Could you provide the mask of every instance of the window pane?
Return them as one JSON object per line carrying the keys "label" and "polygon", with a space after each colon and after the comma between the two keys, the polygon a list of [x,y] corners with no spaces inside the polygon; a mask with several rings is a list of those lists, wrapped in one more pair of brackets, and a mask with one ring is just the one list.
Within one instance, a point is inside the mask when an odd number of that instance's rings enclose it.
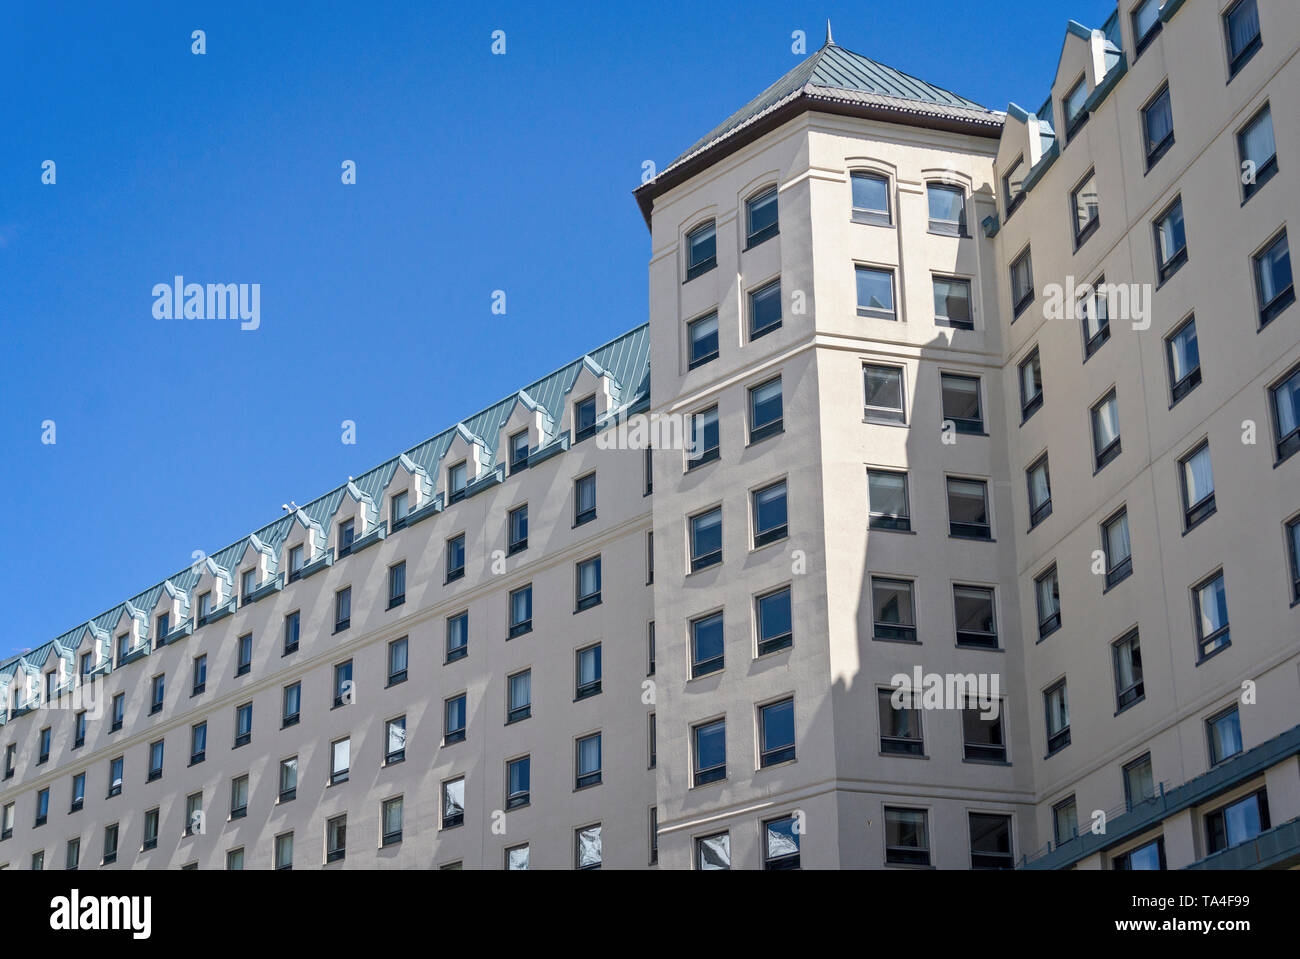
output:
{"label": "window pane", "polygon": [[779,280],[750,293],[750,309],[751,335],[776,327],[781,324],[781,287]]}
{"label": "window pane", "polygon": [[752,238],[766,230],[777,225],[778,218],[777,191],[774,187],[749,201],[747,205],[748,225],[748,235]]}
{"label": "window pane", "polygon": [[856,271],[857,281],[858,308],[891,313],[894,309],[893,290],[893,272],[859,266]]}
{"label": "window pane", "polygon": [[1285,232],[1272,246],[1256,259],[1261,306],[1266,306],[1292,285],[1292,274],[1289,256],[1289,246]]}
{"label": "window pane", "polygon": [[972,323],[970,304],[970,284],[969,280],[933,277],[933,288],[936,319],[945,321],[953,326],[968,326]]}
{"label": "window pane", "polygon": [[[750,391],[751,411],[751,430],[756,431],[783,418],[782,380],[778,378],[755,387]],[[715,423],[717,413],[714,409]]]}
{"label": "window pane", "polygon": [[1226,592],[1222,574],[1210,582],[1200,587],[1197,592],[1197,604],[1200,621],[1201,636],[1208,636],[1228,624],[1226,605]]}
{"label": "window pane", "polygon": [[1082,234],[1098,216],[1099,210],[1099,204],[1095,176],[1089,176],[1086,182],[1079,187],[1074,194],[1075,231],[1077,235]]}
{"label": "window pane", "polygon": [[869,507],[872,514],[895,519],[909,518],[909,512],[906,487],[906,474],[893,472],[868,470]]}
{"label": "window pane", "polygon": [[856,209],[888,214],[888,184],[885,178],[856,173],[851,176],[852,183],[853,207]]}
{"label": "window pane", "polygon": [[1170,96],[1168,90],[1164,90],[1157,99],[1147,107],[1144,114],[1147,142],[1147,154],[1153,154],[1173,132],[1173,123]]}
{"label": "window pane", "polygon": [[888,367],[864,366],[865,404],[869,410],[897,411],[901,413],[903,405],[902,392],[902,370]]}

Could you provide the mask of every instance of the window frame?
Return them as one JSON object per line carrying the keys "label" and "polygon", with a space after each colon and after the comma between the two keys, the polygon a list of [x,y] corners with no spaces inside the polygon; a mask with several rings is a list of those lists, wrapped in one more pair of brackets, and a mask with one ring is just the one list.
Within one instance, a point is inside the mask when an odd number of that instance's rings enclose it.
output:
{"label": "window frame", "polygon": [[[717,233],[716,220],[712,217],[698,223],[684,234],[683,243],[685,252],[684,261],[686,269],[683,284],[709,272],[717,267]],[[713,243],[713,252],[697,261],[694,260],[696,237],[703,237],[706,232],[710,235]]]}
{"label": "window frame", "polygon": [[[1262,24],[1260,24],[1256,0],[1238,0],[1222,11],[1221,18],[1224,32],[1228,71],[1229,84],[1254,57],[1262,47]],[[1240,50],[1234,54],[1231,27],[1231,16],[1247,3],[1254,7],[1257,32],[1252,39]]]}
{"label": "window frame", "polygon": [[858,285],[857,281],[863,273],[875,274],[888,277],[890,290],[890,308],[863,306],[858,298],[856,305],[856,315],[860,317],[873,318],[894,322],[899,321],[896,272],[897,268],[864,263],[855,263],[855,298],[857,297]]}
{"label": "window frame", "polygon": [[[1148,98],[1140,109],[1141,132],[1147,173],[1149,173],[1170,150],[1176,142],[1176,130],[1172,109],[1172,99],[1169,80],[1165,79],[1152,96]],[[1167,100],[1170,123],[1170,132],[1156,144],[1151,143],[1149,118],[1153,109],[1160,105],[1162,100]]]}
{"label": "window frame", "polygon": [[[1051,515],[1053,510],[1051,489],[1049,452],[1045,450],[1032,461],[1025,471],[1027,486],[1027,500],[1030,530],[1034,529]],[[1044,471],[1047,487],[1046,499],[1035,505],[1035,492],[1034,475],[1040,467]]]}
{"label": "window frame", "polygon": [[1072,190],[1070,196],[1072,233],[1075,251],[1079,250],[1092,236],[1100,228],[1100,203],[1098,198],[1095,212],[1081,229],[1079,221],[1079,200],[1081,192],[1091,182],[1096,190],[1096,173],[1095,168],[1089,168],[1088,172],[1084,175]]}
{"label": "window frame", "polygon": [[[1115,716],[1143,701],[1146,697],[1141,658],[1140,633],[1139,628],[1135,626],[1116,639],[1111,644],[1112,658],[1112,674],[1115,688],[1116,702]],[[1126,685],[1122,678],[1126,656],[1128,670],[1132,678]]]}
{"label": "window frame", "polygon": [[1294,272],[1292,271],[1291,282],[1283,289],[1277,292],[1268,302],[1264,302],[1263,281],[1263,258],[1269,255],[1280,244],[1286,244],[1287,268],[1291,270],[1288,232],[1285,226],[1273,235],[1264,245],[1251,256],[1255,293],[1258,309],[1258,330],[1262,330],[1275,320],[1278,316],[1295,302]]}
{"label": "window frame", "polygon": [[[887,174],[867,169],[850,170],[851,210],[851,221],[857,223],[893,228],[892,210],[893,209],[891,179]],[[882,183],[884,190],[885,206],[884,211],[865,207],[858,207],[853,201],[852,192],[853,183],[855,179],[873,180]]]}
{"label": "window frame", "polygon": [[[778,184],[773,183],[756,191],[744,203],[746,238],[745,252],[751,249],[779,234],[779,195]],[[776,209],[772,223],[756,231],[753,227],[753,214],[755,206],[761,202],[767,201],[770,197],[771,202]]]}

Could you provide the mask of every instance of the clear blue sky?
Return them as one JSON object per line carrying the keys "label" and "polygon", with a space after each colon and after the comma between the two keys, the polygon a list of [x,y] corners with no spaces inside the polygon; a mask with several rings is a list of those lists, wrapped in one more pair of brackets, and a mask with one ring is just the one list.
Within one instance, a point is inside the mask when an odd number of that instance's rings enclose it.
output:
{"label": "clear blue sky", "polygon": [[[302,504],[646,319],[648,235],[631,194],[647,158],[661,166],[796,63],[790,33],[801,28],[815,51],[829,15],[837,43],[999,110],[1013,99],[1032,108],[1046,97],[1069,17],[1099,28],[1113,0],[924,0],[573,5],[521,3],[4,3],[0,4],[0,321],[6,365],[0,384],[0,496],[7,518],[0,559],[5,621],[0,656],[39,645],[188,565],[192,550],[215,551],[275,518],[288,498]],[[151,287],[179,273],[196,282],[261,283],[261,329],[244,333],[234,320],[154,320]],[[506,30],[507,54],[490,55],[492,30]],[[357,445],[340,443],[342,420],[357,422]],[[342,161],[357,162],[357,185],[340,184]],[[206,30],[206,55],[191,54],[191,30]],[[494,289],[507,291],[507,315],[490,313]],[[43,161],[56,161],[56,185],[41,185]],[[42,421],[56,422],[56,444],[42,445]]]}

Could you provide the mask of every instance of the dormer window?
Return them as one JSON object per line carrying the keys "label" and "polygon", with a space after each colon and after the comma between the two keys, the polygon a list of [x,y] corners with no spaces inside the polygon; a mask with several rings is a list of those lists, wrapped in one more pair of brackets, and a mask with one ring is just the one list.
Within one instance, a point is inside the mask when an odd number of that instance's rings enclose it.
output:
{"label": "dormer window", "polygon": [[80,674],[83,679],[88,676],[94,667],[94,655],[93,651],[87,651],[81,655],[80,662]]}
{"label": "dormer window", "polygon": [[1062,104],[1066,136],[1067,140],[1072,140],[1077,132],[1087,122],[1088,114],[1084,106],[1088,93],[1085,77],[1080,79],[1064,98]]}
{"label": "dormer window", "polygon": [[529,435],[526,429],[509,436],[509,469],[511,473],[527,468],[529,453]]}
{"label": "dormer window", "polygon": [[448,468],[448,479],[449,501],[454,503],[463,499],[466,491],[468,470],[466,461],[462,461]]}
{"label": "dormer window", "polygon": [[404,490],[397,493],[392,497],[390,505],[390,524],[391,530],[396,531],[404,526],[409,511],[408,502],[408,492]]}
{"label": "dormer window", "polygon": [[1023,201],[1025,197],[1023,185],[1027,173],[1024,162],[1023,156],[1020,156],[1002,178],[1004,194],[1005,214],[1007,220]]}
{"label": "dormer window", "polygon": [[296,579],[303,567],[304,563],[304,546],[300,544],[291,548],[289,556],[290,580]]}
{"label": "dormer window", "polygon": [[241,575],[241,602],[246,605],[249,602],[256,587],[256,569],[249,569],[243,571]]}
{"label": "dormer window", "polygon": [[156,618],[156,642],[162,642],[170,631],[170,622],[169,613],[164,612]]}
{"label": "dormer window", "polygon": [[212,596],[210,591],[204,593],[199,596],[198,613],[200,621],[204,621],[211,612],[212,602]]}
{"label": "dormer window", "polygon": [[122,633],[117,638],[117,652],[119,666],[125,658],[130,648],[130,633]]}
{"label": "dormer window", "polygon": [[354,520],[348,519],[339,524],[338,557],[342,557],[350,554],[355,535],[355,525]]}
{"label": "dormer window", "polygon": [[576,403],[574,409],[574,444],[596,434],[596,397],[592,395]]}
{"label": "dormer window", "polygon": [[717,264],[716,255],[716,230],[714,221],[710,220],[691,231],[686,237],[687,249],[687,260],[686,281],[691,280],[715,268]]}

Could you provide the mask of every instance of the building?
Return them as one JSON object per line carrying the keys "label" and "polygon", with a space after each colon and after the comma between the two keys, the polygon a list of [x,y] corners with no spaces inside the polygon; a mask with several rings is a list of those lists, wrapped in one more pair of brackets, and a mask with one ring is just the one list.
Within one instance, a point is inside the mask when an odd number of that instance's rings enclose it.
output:
{"label": "building", "polygon": [[[651,234],[648,323],[0,669],[5,698],[2,864],[38,866],[698,868],[1196,868],[1300,865],[1300,340],[1285,229],[1297,219],[1300,131],[1283,105],[1300,92],[1300,11],[1280,0],[1125,2],[1099,30],[1070,23],[1045,106],[992,111],[828,41],[635,192]],[[899,709],[896,676],[928,695]],[[650,422],[652,453],[630,428]]]}

